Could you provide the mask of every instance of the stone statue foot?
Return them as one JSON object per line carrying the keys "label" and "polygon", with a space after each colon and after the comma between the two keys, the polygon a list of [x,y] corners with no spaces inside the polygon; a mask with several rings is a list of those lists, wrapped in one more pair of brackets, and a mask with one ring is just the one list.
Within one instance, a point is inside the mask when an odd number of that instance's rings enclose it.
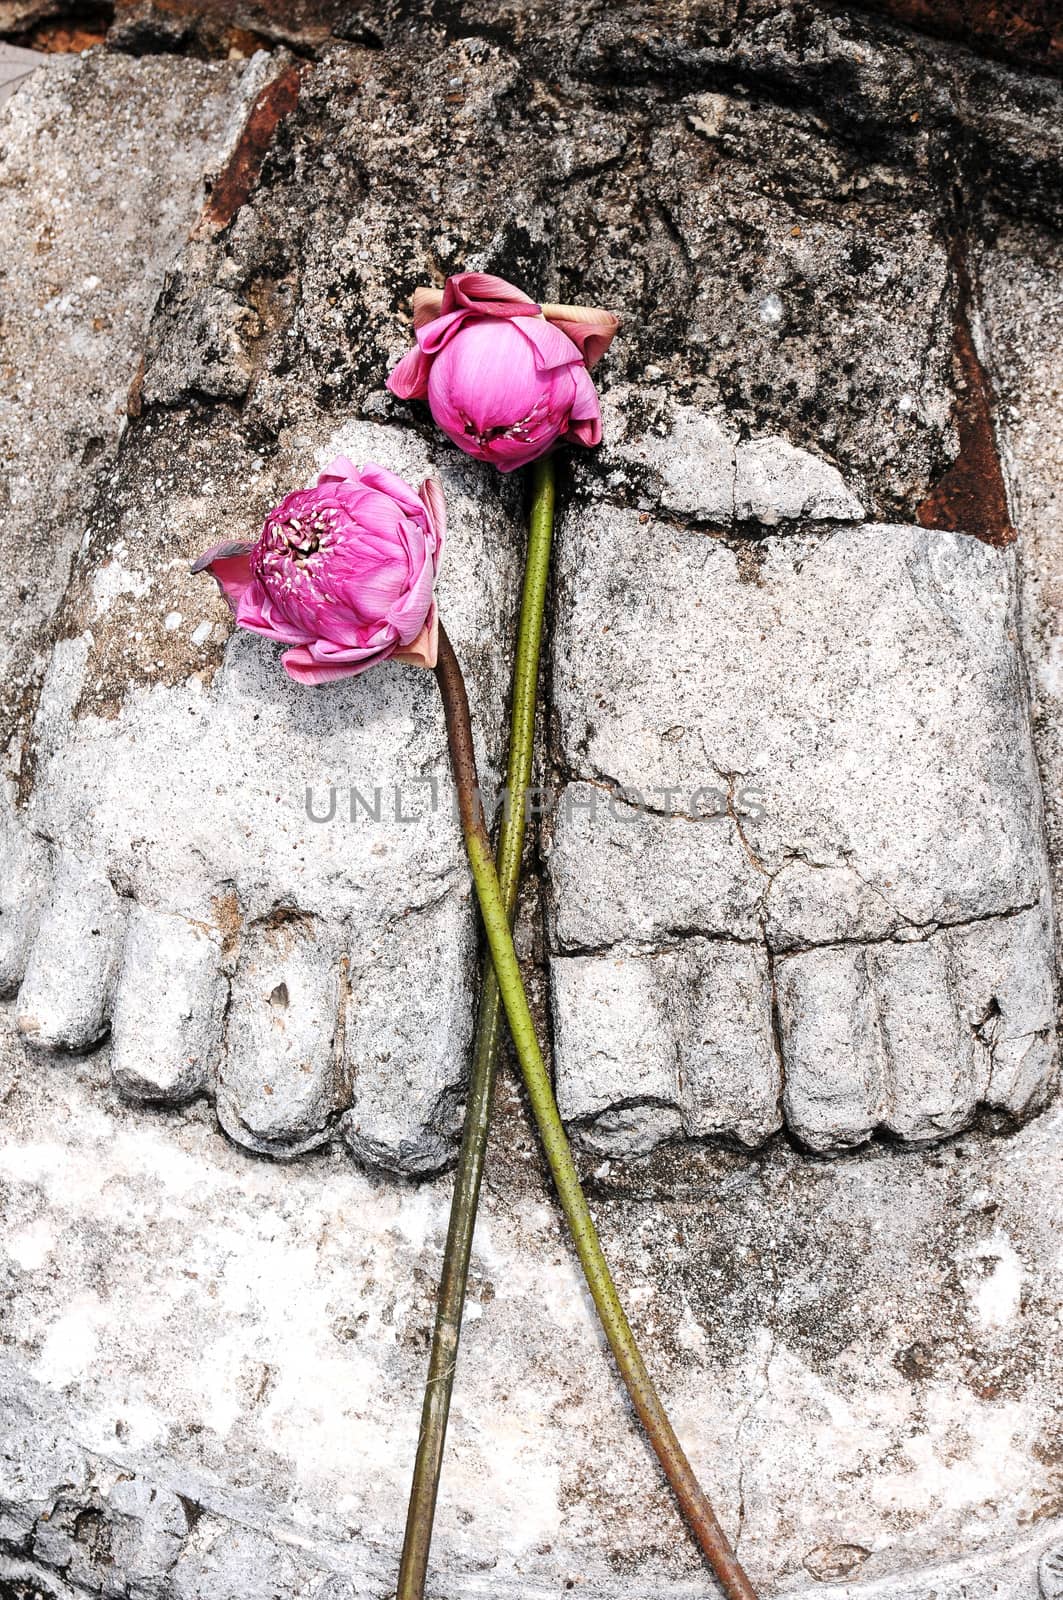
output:
{"label": "stone statue foot", "polygon": [[[617,507],[594,485],[563,531],[554,672],[558,769],[566,776],[548,827],[552,985],[559,1101],[587,1148],[618,1157],[713,1134],[755,1148],[782,1128],[817,1153],[847,1149],[879,1134],[917,1144],[955,1133],[982,1115],[1009,1123],[1043,1106],[1054,1082],[1053,937],[1039,786],[1016,636],[1014,555],[960,534],[864,523],[834,468],[778,439],[734,445],[721,420],[677,407],[670,433],[652,443],[654,512]],[[757,511],[780,528],[754,541],[734,529],[736,503],[769,457],[779,468]],[[638,444],[618,451],[620,467],[649,459]]]}
{"label": "stone statue foot", "polygon": [[[94,528],[70,587],[34,723],[25,797],[4,811],[0,975],[27,1044],[50,1053],[91,1050],[108,1037],[113,1081],[132,1099],[172,1105],[207,1094],[230,1138],[262,1154],[293,1156],[342,1135],[358,1158],[403,1173],[433,1172],[450,1159],[460,1115],[475,992],[476,932],[449,778],[441,713],[431,674],[392,664],[324,693],[290,683],[266,641],[232,633],[228,613],[209,580],[188,575],[188,559],[218,537],[208,511],[197,517],[193,496],[239,447],[227,430],[167,418],[127,463],[120,511]],[[452,570],[440,593],[449,624],[470,662],[482,727],[498,728],[503,709],[504,656],[496,586],[512,562],[512,544],[498,505],[457,461],[449,469]],[[395,428],[358,424],[316,450],[381,461],[417,483],[430,466],[420,442]],[[307,441],[273,467],[269,486],[244,462],[255,504],[311,474],[316,456]],[[158,462],[183,457],[164,492],[154,489]],[[497,553],[496,570],[483,574],[473,551],[488,542]],[[166,543],[176,524],[184,542],[177,550]]]}

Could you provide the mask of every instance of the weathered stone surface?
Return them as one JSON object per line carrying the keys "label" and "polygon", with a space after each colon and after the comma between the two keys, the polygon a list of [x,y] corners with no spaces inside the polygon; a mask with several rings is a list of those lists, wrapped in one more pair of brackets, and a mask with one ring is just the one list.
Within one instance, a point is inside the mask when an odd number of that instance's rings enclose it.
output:
{"label": "weathered stone surface", "polygon": [[1063,252],[1057,235],[1003,223],[988,237],[978,255],[984,352],[999,394],[1002,452],[1016,521],[1022,541],[1023,637],[1029,666],[1034,730],[1044,781],[1046,821],[1053,863],[1056,906],[1063,906],[1063,883],[1058,866],[1063,856],[1063,652],[1063,562],[1060,555],[1060,528],[1063,517]]}
{"label": "weathered stone surface", "polygon": [[[946,247],[931,213],[917,209],[921,192],[913,186],[904,220],[861,189],[825,208],[819,201],[826,172],[847,159],[810,113],[794,112],[782,119],[792,142],[778,170],[764,166],[764,142],[779,138],[779,117],[735,94],[693,95],[661,124],[654,120],[643,134],[644,158],[625,160],[603,174],[569,184],[572,203],[560,219],[560,243],[574,292],[624,308],[632,320],[610,371],[640,384],[648,367],[655,367],[678,400],[726,414],[731,430],[779,436],[835,466],[860,502],[887,516],[915,507],[955,448],[950,429],[951,305]],[[602,214],[619,220],[585,238],[577,217]],[[659,294],[662,281],[675,285],[668,297]],[[618,227],[625,247],[615,248]]]}
{"label": "weathered stone surface", "polygon": [[[254,49],[257,44],[282,43],[305,48],[323,44],[334,30],[342,35],[344,19],[350,19],[351,7],[342,0],[114,0],[114,19],[107,37],[112,46],[137,52],[187,49],[198,53],[206,48],[211,54]],[[348,36],[358,38],[357,30],[352,28]]]}
{"label": "weathered stone surface", "polygon": [[564,1118],[589,1149],[605,1154],[642,1155],[666,1139],[728,1134],[747,1145],[758,1145],[779,1128],[780,1067],[772,1031],[772,985],[767,955],[762,947],[721,941],[686,940],[678,951],[664,954],[556,959],[552,971],[559,1104]]}
{"label": "weathered stone surface", "polygon": [[30,952],[18,996],[17,1027],[29,1041],[48,1049],[85,1050],[98,1043],[107,1030],[124,930],[124,909],[106,875],[70,856],[59,863],[49,900]]}
{"label": "weathered stone surface", "polygon": [[[547,296],[613,303],[627,324],[605,365],[607,447],[569,465],[544,768],[561,772],[548,897],[559,1094],[587,1145],[595,1211],[640,1335],[685,1439],[762,1592],[847,1600],[1031,1600],[1058,1550],[1058,1113],[1022,1125],[1052,1083],[1052,944],[1013,595],[1015,557],[909,527],[829,527],[864,516],[912,519],[957,459],[957,323],[978,313],[957,282],[956,210],[989,192],[1014,214],[1058,213],[1059,87],[839,12],[723,3],[634,9],[471,3],[343,19],[357,43],[241,69],[108,55],[54,67],[61,146],[121,169],[171,80],[159,142],[182,139],[177,114],[205,118],[183,201],[155,230],[150,271],[97,273],[135,318],[59,377],[48,416],[90,416],[100,370],[135,415],[72,480],[57,521],[74,569],[27,618],[20,667],[4,693],[28,738],[10,751],[21,804],[0,813],[0,981],[56,1008],[55,1043],[113,1038],[53,1063],[3,1019],[2,1257],[10,1278],[0,1458],[0,1590],[130,1600],[370,1600],[393,1587],[446,1202],[446,1187],[392,1182],[438,1169],[453,1147],[472,1012],[475,938],[456,828],[424,783],[446,765],[430,679],[394,669],[321,697],[297,694],[260,640],[230,640],[226,610],[185,562],[214,539],[246,535],[268,504],[340,448],[415,473],[445,464],[453,530],[442,604],[470,677],[488,775],[497,766],[520,520],[520,489],[462,461],[382,389],[414,283],[465,265],[501,271]],[[618,1399],[509,1085],[503,1082],[448,1453],[432,1585],[441,1596],[700,1595],[707,1584]],[[1012,394],[1030,396],[1016,448],[1048,476],[1055,436],[1044,335],[1004,323]],[[114,1006],[77,917],[49,911],[72,858],[116,912]],[[1015,272],[1026,245],[1004,231],[996,303],[1038,311],[1050,271]],[[29,174],[48,138],[31,116],[4,160]],[[21,547],[48,492],[5,529],[2,570],[17,573]],[[213,47],[191,0],[163,43]],[[894,1132],[828,1163],[771,1134],[785,1120],[804,1146],[831,1151]],[[18,297],[33,302],[49,253],[19,267]],[[36,384],[39,341],[4,347]],[[78,957],[64,991],[54,979],[63,938]],[[352,784],[383,809],[349,822]]]}
{"label": "weathered stone surface", "polygon": [[[588,1041],[572,1018],[587,1002],[566,977],[555,985],[558,1081],[574,1115],[614,1121],[613,1107],[664,1092],[644,1086],[645,1054],[675,1070],[672,1045],[652,1041],[654,1014],[666,1041],[679,1008],[660,955],[695,934],[756,943],[774,955],[787,1123],[816,1150],[848,1145],[880,1128],[915,1142],[955,1132],[987,1104],[1019,1116],[1043,1104],[1054,1080],[1052,939],[1038,784],[1015,638],[1013,559],[962,537],[887,526],[764,540],[754,553],[595,502],[569,517],[560,550],[562,598],[553,672],[562,766],[575,780],[559,799],[550,866],[558,970],[566,952],[584,949],[604,963],[630,947],[651,947],[630,1001],[599,1009],[597,1050],[614,1062],[601,1094],[581,1091]],[[764,1138],[777,1124],[718,1092],[709,1080],[702,1125],[748,1142],[751,1126]],[[747,1051],[732,1050],[752,1107],[766,1105],[771,1085],[756,1007],[750,1009]],[[619,794],[669,814],[655,815],[618,801]],[[638,1042],[623,1019],[631,1010],[639,1016]],[[655,990],[655,1010],[638,997],[648,982]],[[674,1120],[657,1124],[661,1138],[679,1132]]]}
{"label": "weathered stone surface", "polygon": [[901,22],[925,28],[930,32],[1023,60],[1040,67],[1063,67],[1063,48],[1053,18],[1051,0],[979,0],[962,4],[955,0],[868,0],[867,9],[882,12]]}
{"label": "weathered stone surface", "polygon": [[238,124],[245,94],[259,71],[197,62],[117,59],[97,54],[75,59],[51,58],[28,78],[4,108],[0,168],[0,231],[6,244],[3,296],[4,361],[0,379],[0,552],[0,602],[7,619],[0,658],[4,687],[0,707],[0,738],[6,742],[20,712],[20,690],[33,672],[41,625],[51,616],[64,587],[72,557],[81,541],[97,475],[107,468],[124,421],[127,392],[135,376],[146,326],[167,269],[201,205],[205,173],[221,161]]}
{"label": "weathered stone surface", "polygon": [[736,451],[735,509],[739,520],[752,520],[767,526],[775,526],[787,519],[861,521],[864,514],[862,505],[846,488],[838,470],[807,452],[799,451],[782,439],[744,441]]}
{"label": "weathered stone surface", "polygon": [[[22,1052],[5,1017],[0,1259],[12,1289],[0,1383],[0,1582],[32,1574],[63,1596],[59,1564],[75,1556],[82,1582],[146,1599],[316,1595],[366,1600],[392,1585],[417,1423],[424,1327],[446,1224],[447,1186],[382,1184],[335,1149],[287,1166],[255,1161],[217,1137],[202,1107],[180,1108],[164,1120],[115,1097],[101,1056],[78,1058],[40,1094],[39,1057]],[[1051,1112],[1009,1139],[971,1139],[905,1157],[874,1147],[839,1163],[809,1163],[781,1143],[759,1160],[714,1149],[687,1166],[645,1165],[636,1196],[620,1171],[599,1165],[595,1209],[625,1297],[682,1435],[762,1591],[836,1600],[1029,1600],[1041,1555],[1062,1538],[1053,1462],[1057,1384],[1059,1116]],[[568,1582],[602,1599],[624,1591],[681,1600],[707,1583],[604,1363],[588,1306],[536,1176],[520,1160],[528,1132],[504,1119],[485,1191],[433,1567],[433,1591],[451,1600],[473,1592],[544,1600]]]}
{"label": "weathered stone surface", "polygon": [[740,440],[724,416],[693,406],[672,404],[663,388],[620,384],[609,390],[603,410],[604,447],[595,460],[612,498],[723,527],[736,520],[774,527],[785,522],[816,520],[863,520],[864,508],[847,488],[837,468],[810,451],[797,449],[779,436]]}
{"label": "weathered stone surface", "polygon": [[1050,931],[1044,909],[1039,908],[1013,917],[991,918],[915,942],[859,944],[809,951],[780,959],[775,966],[782,1039],[787,1123],[814,1150],[860,1142],[879,1127],[907,1140],[929,1140],[961,1129],[984,1104],[1019,1117],[1040,1104],[1053,1081],[1055,1016]]}
{"label": "weathered stone surface", "polygon": [[[330,1139],[345,1111],[348,1142],[365,1158],[408,1172],[445,1165],[452,1147],[471,1022],[475,936],[446,760],[445,738],[433,680],[408,668],[389,667],[323,697],[285,681],[271,647],[247,636],[232,639],[214,681],[226,611],[210,584],[187,578],[187,558],[224,535],[225,523],[209,521],[218,475],[232,467],[233,436],[162,420],[163,448],[190,438],[186,467],[144,477],[151,443],[107,499],[107,517],[78,569],[62,623],[75,632],[55,649],[33,733],[36,785],[25,813],[7,823],[16,838],[45,836],[165,928],[184,927],[175,985],[157,1005],[160,947],[135,933],[126,940],[117,997],[115,1071],[125,1093],[165,1101],[217,1090],[219,1119],[229,1136],[259,1151],[288,1156]],[[59,889],[28,953],[18,1025],[44,1045],[86,1049],[107,1027],[123,931],[114,917],[90,940],[98,909],[83,893]],[[470,661],[478,725],[496,729],[503,719],[501,662],[466,645],[498,632],[496,618],[511,611],[512,533],[498,499],[479,494],[477,472],[452,460],[443,466],[452,522],[450,566],[441,591],[449,629]],[[417,482],[430,463],[416,436],[377,424],[350,425],[314,451],[301,437],[260,473],[270,485],[255,492],[274,501],[298,470],[304,478],[338,451],[387,464]],[[410,1003],[409,961],[420,950],[426,964],[421,994]],[[306,790],[320,818],[336,796],[331,821],[309,820]],[[490,566],[476,559],[483,545],[495,551]],[[351,803],[353,788],[376,814]]]}
{"label": "weathered stone surface", "polygon": [[194,920],[137,906],[129,917],[112,1022],[112,1069],[116,1083],[127,1093],[140,1100],[179,1103],[206,1089],[214,1081],[228,995],[223,962],[219,960],[220,935],[213,928]]}
{"label": "weathered stone surface", "polygon": [[[231,165],[249,174],[242,188],[223,176],[169,277],[133,392],[134,419],[117,466],[99,485],[47,655],[46,604],[26,610],[26,667],[6,679],[19,732],[8,753],[24,810],[5,808],[4,991],[24,983],[19,1015],[41,1043],[84,1049],[108,1028],[120,937],[82,947],[86,910],[65,900],[40,923],[52,853],[115,885],[135,925],[186,926],[175,985],[157,1005],[161,952],[132,932],[117,987],[115,1071],[125,1093],[165,1101],[215,1091],[225,1130],[255,1149],[287,1155],[331,1137],[348,1107],[345,1135],[362,1158],[410,1172],[444,1165],[453,1146],[471,1017],[474,947],[460,838],[453,820],[441,718],[430,678],[388,668],[350,693],[321,698],[285,686],[269,648],[235,641],[219,674],[228,613],[206,581],[188,576],[187,559],[228,533],[245,537],[268,504],[340,450],[422,477],[433,459],[409,431],[334,418],[318,409],[368,374],[367,403],[379,413],[387,355],[406,339],[391,307],[392,285],[368,284],[363,349],[336,354],[337,251],[308,236],[292,207],[305,204],[305,174],[283,165],[282,151],[296,149],[300,166],[321,162],[320,124],[359,81],[362,56],[324,68],[291,129],[298,94],[287,92],[269,126],[280,175],[264,185],[257,126],[282,66],[259,59],[249,75],[202,69],[247,121],[230,127]],[[466,658],[478,725],[495,731],[504,720],[502,646],[514,598],[512,495],[469,462],[450,460],[444,468],[452,521],[451,568],[442,592],[449,629]],[[326,177],[332,214],[348,214],[344,259],[355,272],[391,224],[353,178],[347,191]],[[159,70],[118,60],[112,87],[124,105],[109,157],[117,171],[122,137],[137,137],[128,83],[147,95]],[[484,106],[513,79],[499,52],[467,46],[450,59],[483,79]],[[391,161],[397,142],[372,81],[364,98],[379,109],[373,142],[354,108],[351,123],[379,168]],[[101,82],[102,57],[53,69],[76,101]],[[409,949],[439,952],[416,1006],[407,1006]],[[270,929],[281,922],[315,935],[263,965]],[[308,824],[305,795],[339,794],[332,824]],[[61,403],[91,413],[91,364]],[[28,165],[46,98],[24,104]],[[348,809],[351,788],[376,799],[376,821]],[[439,126],[459,146],[463,122],[448,108]],[[423,65],[441,105],[444,65]],[[242,415],[207,408],[204,398],[242,402]],[[16,541],[36,511],[27,506],[9,532]],[[380,1018],[404,1016],[383,1047]],[[498,181],[495,205],[508,211],[513,191]],[[48,664],[35,698],[33,651]],[[374,951],[372,1000],[366,998],[366,952]],[[235,212],[219,215],[216,197],[231,190]],[[112,348],[108,379],[121,367],[121,340]],[[454,207],[467,203],[464,181],[455,176]],[[62,946],[80,955],[73,967],[55,960]],[[199,183],[209,158],[193,145]],[[487,781],[500,752],[484,750]],[[31,348],[12,352],[31,371]],[[95,138],[91,99],[84,136]],[[330,126],[327,149],[346,140]],[[102,955],[90,974],[85,952]]]}
{"label": "weathered stone surface", "polygon": [[220,1124],[237,1141],[266,1152],[299,1154],[326,1141],[343,1103],[344,1064],[341,1019],[347,968],[336,939],[310,915],[285,911],[248,928],[243,943],[240,964],[230,991],[225,1047],[219,1066],[217,1108]]}
{"label": "weathered stone surface", "polygon": [[[351,1080],[348,1109],[341,1122],[343,1137],[354,1155],[368,1164],[407,1173],[436,1171],[448,1158],[460,1128],[461,1078],[454,1065],[465,1061],[471,1040],[475,988],[476,932],[469,893],[448,891],[418,915],[412,928],[407,917],[379,930],[371,941],[361,936],[351,945],[344,1052]],[[380,972],[391,969],[407,977],[401,1005],[396,1003],[395,991],[380,983]]]}
{"label": "weathered stone surface", "polygon": [[[703,818],[662,816],[632,805],[615,792],[596,783],[574,781],[566,787],[557,807],[550,864],[556,947],[560,950],[593,950],[627,941],[655,943],[692,933],[750,939],[757,938],[764,877],[743,848],[737,820],[726,813],[727,785],[722,779],[716,788],[702,787]],[[587,882],[597,885],[593,896],[583,892]]]}
{"label": "weathered stone surface", "polygon": [[40,64],[43,58],[38,52],[0,43],[0,106],[2,106],[23,83],[28,75]]}

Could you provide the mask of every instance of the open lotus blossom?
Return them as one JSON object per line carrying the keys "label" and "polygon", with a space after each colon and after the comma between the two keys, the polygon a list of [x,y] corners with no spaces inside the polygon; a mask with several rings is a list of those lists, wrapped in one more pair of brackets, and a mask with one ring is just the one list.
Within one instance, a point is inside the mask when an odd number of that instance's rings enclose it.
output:
{"label": "open lotus blossom", "polygon": [[601,441],[601,421],[597,393],[588,371],[610,344],[619,324],[611,313],[584,307],[541,305],[499,277],[469,272],[448,278],[444,290],[418,289],[414,296],[415,346],[388,377],[388,388],[402,399],[426,399],[439,428],[460,448],[508,473],[544,454],[560,439],[592,447]]}
{"label": "open lotus blossom", "polygon": [[286,672],[300,683],[319,684],[354,675],[390,658],[432,668],[436,665],[438,632],[434,591],[445,535],[445,504],[439,480],[429,477],[417,493],[391,471],[369,463],[360,470],[340,456],[319,477],[316,486],[291,493],[269,513],[256,543],[224,543],[213,548],[195,561],[192,571],[211,570],[241,627],[291,646],[281,658]]}

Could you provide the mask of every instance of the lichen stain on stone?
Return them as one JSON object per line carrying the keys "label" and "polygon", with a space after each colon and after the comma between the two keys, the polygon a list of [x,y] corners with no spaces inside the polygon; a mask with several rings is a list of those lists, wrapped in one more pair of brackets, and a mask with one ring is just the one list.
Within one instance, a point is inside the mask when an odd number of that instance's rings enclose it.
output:
{"label": "lichen stain on stone", "polygon": [[916,521],[925,528],[969,533],[991,545],[1004,548],[1017,537],[1009,513],[1003,475],[994,431],[989,380],[976,351],[969,323],[970,286],[965,263],[960,259],[956,265],[960,299],[954,327],[953,361],[958,383],[953,417],[960,447],[956,458],[917,508]]}
{"label": "lichen stain on stone", "polygon": [[243,924],[238,895],[234,889],[230,889],[212,899],[212,908],[214,919],[213,927],[220,936],[222,957],[229,957],[235,952],[241,935]]}
{"label": "lichen stain on stone", "polygon": [[212,234],[227,226],[247,201],[257,183],[263,164],[281,120],[293,112],[298,102],[302,68],[294,63],[286,68],[260,91],[253,104],[235,147],[225,167],[212,184],[210,196],[194,231],[194,238]]}
{"label": "lichen stain on stone", "polygon": [[[77,721],[89,715],[115,721],[134,687],[179,686],[195,680],[208,689],[222,660],[231,615],[225,602],[188,574],[171,574],[164,601],[151,592],[145,597],[123,593],[114,596],[103,615],[96,614],[92,599],[79,577],[66,601],[60,638],[88,636],[91,642],[81,691],[73,712]],[[189,637],[200,620],[212,622],[211,630],[201,645]],[[164,618],[175,611],[188,619],[175,629],[167,629]]]}
{"label": "lichen stain on stone", "polygon": [[871,1552],[864,1547],[850,1544],[835,1545],[823,1544],[808,1552],[801,1563],[813,1577],[820,1581],[848,1577],[854,1575],[870,1556]]}
{"label": "lichen stain on stone", "polygon": [[865,9],[880,11],[915,28],[962,42],[977,50],[987,50],[1046,69],[1063,70],[1063,38],[1059,34],[1056,9],[1051,0],[876,0],[865,0]]}

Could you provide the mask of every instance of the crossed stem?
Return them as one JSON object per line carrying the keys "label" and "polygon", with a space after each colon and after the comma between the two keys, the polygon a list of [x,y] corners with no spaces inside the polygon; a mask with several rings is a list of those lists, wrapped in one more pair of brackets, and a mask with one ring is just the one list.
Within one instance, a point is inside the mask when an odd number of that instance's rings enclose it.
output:
{"label": "crossed stem", "polygon": [[[493,964],[486,962],[471,1065],[464,1127],[455,1180],[397,1589],[396,1600],[423,1600],[436,1502],[457,1357],[474,1229],[488,1136],[493,1091],[504,1026],[502,1002]],[[553,459],[546,456],[534,464],[531,512],[511,700],[507,795],[497,847],[497,886],[508,929],[515,913],[525,828],[526,798],[532,768],[538,672],[553,523],[555,480]]]}
{"label": "crossed stem", "polygon": [[[436,675],[441,693],[464,838],[499,991],[537,1127],[574,1244],[609,1345],[634,1406],[682,1510],[727,1600],[758,1600],[755,1593],[688,1462],[642,1358],[608,1268],[562,1124],[524,990],[510,928],[510,909],[499,881],[481,804],[467,695],[460,665],[441,624]],[[398,1591],[404,1600],[418,1591]]]}

